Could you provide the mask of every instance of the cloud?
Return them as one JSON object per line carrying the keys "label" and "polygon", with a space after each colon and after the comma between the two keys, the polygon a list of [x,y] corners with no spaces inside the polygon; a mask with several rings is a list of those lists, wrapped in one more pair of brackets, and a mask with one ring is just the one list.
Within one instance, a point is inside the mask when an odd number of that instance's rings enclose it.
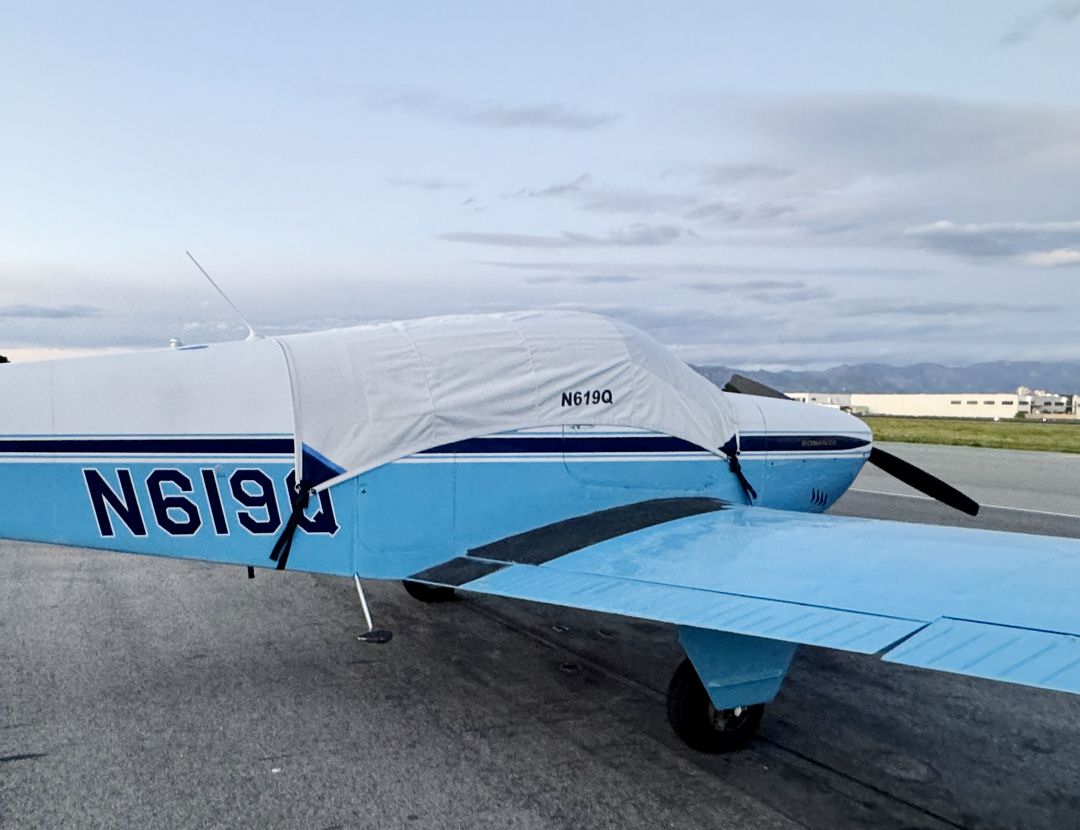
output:
{"label": "cloud", "polygon": [[945,219],[932,223],[905,229],[903,234],[921,247],[946,253],[978,259],[1009,258],[1030,266],[1049,267],[1080,264],[1080,221],[988,223],[958,224]]}
{"label": "cloud", "polygon": [[726,222],[736,222],[746,214],[744,210],[729,202],[709,202],[689,210],[685,215],[687,219],[696,220],[703,220],[714,219]]}
{"label": "cloud", "polygon": [[796,208],[789,204],[772,204],[766,203],[755,206],[750,214],[755,220],[765,221],[774,220],[797,212]]}
{"label": "cloud", "polygon": [[387,183],[398,187],[413,188],[432,191],[445,190],[449,189],[454,190],[466,189],[467,185],[463,183],[434,177],[421,177],[417,178],[405,177],[391,177],[386,179]]}
{"label": "cloud", "polygon": [[0,305],[0,318],[13,319],[57,320],[72,319],[83,319],[98,316],[101,310],[99,308],[87,305],[46,306],[23,304],[11,304],[9,305]]}
{"label": "cloud", "polygon": [[495,101],[472,104],[430,92],[401,92],[376,95],[371,102],[377,108],[404,111],[476,126],[496,128],[541,128],[577,131],[594,129],[612,124],[622,116],[615,113],[588,113],[567,104],[552,102],[529,104],[517,104]]}
{"label": "cloud", "polygon": [[[976,313],[955,316],[935,315],[924,317],[913,315],[846,317],[819,316],[808,326],[804,307],[789,308],[778,302],[756,305],[740,305],[736,296],[720,310],[694,307],[575,303],[558,304],[554,307],[591,311],[618,319],[644,329],[685,359],[700,364],[719,364],[752,368],[764,365],[781,366],[819,366],[845,362],[878,361],[892,363],[918,362],[928,358],[960,364],[987,359],[986,343],[973,336],[986,329],[986,317]],[[1050,359],[1045,342],[1036,342],[1028,349],[1013,348],[1011,359]]]}
{"label": "cloud", "polygon": [[589,200],[582,205],[583,209],[592,212],[638,214],[649,214],[679,211],[697,202],[699,197],[689,194],[661,193],[638,189],[627,189],[610,188],[592,193]]}
{"label": "cloud", "polygon": [[1037,267],[1055,267],[1080,265],[1080,248],[1059,248],[1049,251],[1026,254],[1020,257],[1020,262]]}
{"label": "cloud", "polygon": [[691,164],[667,170],[694,183],[672,193],[643,188],[600,186],[589,175],[519,192],[534,197],[565,197],[586,212],[621,214],[656,224],[687,225],[707,242],[737,245],[769,245],[906,247],[912,241],[901,232],[939,216],[960,216],[971,222],[993,220],[985,212],[993,204],[1009,204],[1017,217],[1050,218],[1076,203],[1067,181],[1080,173],[1080,110],[965,100],[943,96],[888,93],[775,96],[734,106],[724,98],[726,124],[749,130],[757,146],[753,160]]}
{"label": "cloud", "polygon": [[583,174],[570,181],[557,183],[541,188],[522,188],[510,195],[516,197],[541,198],[568,197],[576,200],[582,209],[590,212],[636,214],[651,214],[667,212],[680,212],[700,199],[696,194],[655,192],[638,188],[596,187],[590,174]]}
{"label": "cloud", "polygon": [[716,262],[667,262],[645,264],[641,262],[603,263],[565,260],[561,261],[546,260],[540,261],[476,260],[474,264],[517,270],[563,271],[609,268],[646,277],[662,276],[672,274],[717,275],[732,276],[761,275],[876,277],[905,279],[930,275],[934,273],[925,269],[872,266],[866,267],[841,266],[829,267],[790,266],[784,265],[769,266]]}
{"label": "cloud", "polygon": [[653,226],[637,223],[611,233],[607,237],[613,244],[634,246],[641,245],[648,246],[665,244],[676,240],[689,232],[684,229],[668,225]]}
{"label": "cloud", "polygon": [[751,290],[745,293],[745,298],[761,303],[800,303],[833,298],[834,293],[831,289],[820,286],[809,286],[804,288],[777,291],[772,289],[755,291]]}
{"label": "cloud", "polygon": [[524,248],[561,248],[574,247],[577,243],[565,236],[549,236],[526,234],[495,232],[448,232],[436,236],[436,238],[446,241],[481,245]]}
{"label": "cloud", "polygon": [[1056,310],[1057,306],[1050,304],[1042,304],[1003,302],[980,302],[971,300],[953,301],[915,301],[898,298],[867,298],[847,301],[834,307],[834,315],[838,317],[859,317],[879,315],[905,316],[923,318],[958,316],[974,317],[978,315],[1003,312],[1007,313],[1040,314]]}
{"label": "cloud", "polygon": [[772,99],[749,107],[750,119],[789,158],[798,160],[799,167],[830,171],[835,180],[822,182],[827,189],[845,178],[850,182],[865,174],[889,176],[959,167],[985,176],[987,162],[1008,164],[1061,162],[1080,167],[1076,146],[1080,139],[1080,111],[965,100],[940,96],[891,93],[793,96]]}
{"label": "cloud", "polygon": [[650,225],[642,223],[636,223],[599,235],[565,232],[558,236],[489,232],[453,232],[441,234],[435,237],[446,241],[495,246],[526,248],[559,248],[615,246],[620,247],[655,246],[673,242],[686,233],[684,229],[666,225]]}
{"label": "cloud", "polygon": [[1026,40],[1045,24],[1056,24],[1067,25],[1080,16],[1080,3],[1075,0],[1059,0],[1021,18],[998,40],[999,45],[1013,45]]}
{"label": "cloud", "polygon": [[756,330],[773,319],[766,314],[748,317],[701,309],[674,307],[645,307],[608,303],[560,303],[552,307],[593,312],[618,319],[640,328],[665,343],[672,344],[694,340],[718,342],[737,334],[741,335]]}
{"label": "cloud", "polygon": [[751,163],[749,164],[724,164],[702,165],[694,168],[701,182],[707,185],[719,185],[723,186],[761,180],[769,181],[790,178],[796,172],[790,167],[771,164]]}
{"label": "cloud", "polygon": [[612,231],[602,236],[564,232],[564,236],[580,244],[591,245],[639,246],[650,246],[667,244],[676,240],[685,233],[684,229],[669,225],[651,225],[643,223],[635,223]]}
{"label": "cloud", "polygon": [[747,299],[760,303],[787,303],[804,302],[832,297],[833,293],[830,289],[819,286],[809,286],[802,281],[762,280],[742,280],[722,282],[702,281],[683,283],[682,287],[708,294],[723,295],[734,298]]}
{"label": "cloud", "polygon": [[586,274],[577,276],[555,275],[539,275],[526,277],[523,281],[530,284],[573,283],[584,285],[625,284],[639,282],[643,279],[636,276],[621,274]]}
{"label": "cloud", "polygon": [[[998,218],[987,212],[997,205],[1008,204],[1013,219],[1052,219],[1056,215],[1075,216],[1076,196],[1072,184],[1080,174],[1080,109],[969,100],[933,95],[886,93],[821,93],[734,100],[729,96],[718,97],[715,110],[699,99],[695,113],[722,112],[724,129],[734,128],[754,141],[756,159],[741,163],[701,163],[668,170],[689,177],[706,191],[681,216],[712,241],[743,245],[909,247],[913,239],[902,232],[943,216],[956,216],[970,222],[989,222]],[[1080,245],[1062,243],[1037,253]]]}
{"label": "cloud", "polygon": [[723,282],[703,281],[684,283],[683,287],[706,293],[728,293],[734,290],[770,291],[799,289],[805,287],[805,283],[801,281],[755,280],[747,281]]}
{"label": "cloud", "polygon": [[[861,323],[856,319],[845,319],[842,323],[805,330],[792,326],[773,335],[777,344],[798,344],[809,353],[828,351],[831,347],[848,343],[847,354],[854,352],[850,344],[876,344],[890,350],[913,350],[916,354],[926,340],[936,341],[939,348],[945,342],[970,342],[972,330],[977,330],[984,322],[976,318],[924,319],[915,317],[908,319],[901,318],[889,319],[876,318]],[[811,362],[814,358],[808,359],[804,356],[802,362]]]}
{"label": "cloud", "polygon": [[636,276],[621,274],[591,274],[573,277],[573,281],[582,284],[624,284],[638,282],[642,279]]}
{"label": "cloud", "polygon": [[585,173],[571,181],[553,184],[539,189],[529,189],[523,188],[511,195],[518,196],[524,196],[532,198],[551,198],[579,192],[591,184],[591,176]]}
{"label": "cloud", "polygon": [[520,105],[490,104],[474,109],[466,119],[480,125],[495,127],[541,127],[570,130],[585,130],[607,125],[616,121],[620,116],[616,114],[604,113],[585,113],[572,107],[555,103],[533,105]]}

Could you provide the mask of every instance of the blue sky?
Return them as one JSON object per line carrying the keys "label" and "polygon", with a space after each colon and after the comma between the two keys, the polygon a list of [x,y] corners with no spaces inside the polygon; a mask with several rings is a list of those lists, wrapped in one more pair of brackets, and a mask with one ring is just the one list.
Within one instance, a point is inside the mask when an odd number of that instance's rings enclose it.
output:
{"label": "blue sky", "polygon": [[270,334],[429,314],[550,306],[594,309],[642,326],[690,360],[744,366],[814,366],[861,361],[966,363],[987,359],[1080,359],[1075,327],[1080,309],[1080,20],[1080,1],[1049,3],[596,3],[38,4],[0,8],[0,351],[21,360],[42,353],[236,338],[246,331],[183,256],[189,247],[258,326]]}

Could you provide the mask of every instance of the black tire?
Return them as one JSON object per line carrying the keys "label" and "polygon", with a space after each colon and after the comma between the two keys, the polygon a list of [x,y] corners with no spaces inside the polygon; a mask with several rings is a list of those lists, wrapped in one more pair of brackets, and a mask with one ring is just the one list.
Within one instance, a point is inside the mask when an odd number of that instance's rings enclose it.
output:
{"label": "black tire", "polygon": [[764,704],[758,704],[727,710],[715,710],[706,690],[690,660],[685,658],[675,672],[669,685],[667,696],[667,715],[672,728],[693,750],[712,754],[730,752],[743,748],[755,734],[764,712]]}
{"label": "black tire", "polygon": [[428,603],[444,602],[456,599],[456,592],[454,588],[431,585],[414,581],[404,580],[403,585],[407,593],[413,598],[421,602]]}

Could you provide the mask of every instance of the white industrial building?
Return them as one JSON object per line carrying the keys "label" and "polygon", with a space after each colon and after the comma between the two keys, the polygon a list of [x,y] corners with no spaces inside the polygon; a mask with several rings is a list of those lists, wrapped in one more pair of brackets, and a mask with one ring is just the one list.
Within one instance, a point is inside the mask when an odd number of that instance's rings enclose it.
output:
{"label": "white industrial building", "polygon": [[1062,395],[1020,386],[1014,393],[985,393],[963,392],[954,393],[882,394],[799,392],[786,393],[793,399],[847,410],[858,415],[887,415],[920,417],[1013,418],[1019,415],[1043,417],[1077,417],[1080,413],[1080,395]]}

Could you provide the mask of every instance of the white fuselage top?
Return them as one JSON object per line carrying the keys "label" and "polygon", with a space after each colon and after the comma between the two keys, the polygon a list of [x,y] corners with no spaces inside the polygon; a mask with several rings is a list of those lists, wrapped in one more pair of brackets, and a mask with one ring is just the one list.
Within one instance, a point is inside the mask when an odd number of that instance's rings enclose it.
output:
{"label": "white fuselage top", "polygon": [[332,463],[341,473],[321,483],[320,489],[405,456],[466,439],[518,429],[581,424],[642,428],[681,438],[716,454],[736,432],[735,416],[725,394],[646,334],[633,327],[592,314],[563,311],[537,311],[430,318],[192,348],[162,350],[0,367],[0,435],[159,435],[294,434],[298,468],[305,445]]}

